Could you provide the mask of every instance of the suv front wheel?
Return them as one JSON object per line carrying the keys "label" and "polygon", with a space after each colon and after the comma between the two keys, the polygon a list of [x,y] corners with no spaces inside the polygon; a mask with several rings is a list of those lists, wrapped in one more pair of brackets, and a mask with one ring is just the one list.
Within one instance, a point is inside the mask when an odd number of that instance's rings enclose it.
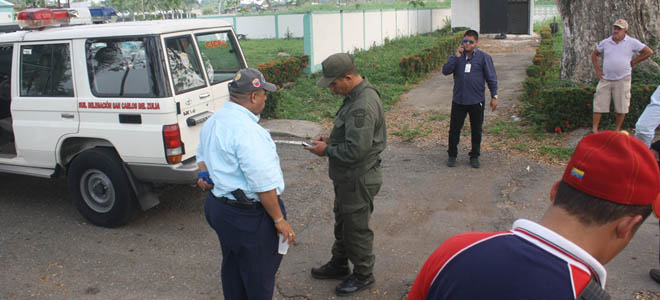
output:
{"label": "suv front wheel", "polygon": [[125,224],[133,214],[136,204],[136,198],[131,186],[127,175],[123,168],[121,160],[113,149],[107,148],[94,148],[81,153],[70,163],[67,180],[70,192],[80,213],[92,223],[99,226],[108,227],[116,227]]}

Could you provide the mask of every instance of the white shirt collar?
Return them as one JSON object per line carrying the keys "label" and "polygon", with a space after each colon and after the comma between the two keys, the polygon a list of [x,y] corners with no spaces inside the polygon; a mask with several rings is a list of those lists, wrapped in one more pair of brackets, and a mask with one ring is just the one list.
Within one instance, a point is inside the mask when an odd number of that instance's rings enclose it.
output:
{"label": "white shirt collar", "polygon": [[[606,279],[607,273],[603,265],[587,252],[574,243],[551,230],[537,223],[524,219],[519,219],[513,223],[512,230],[516,235],[556,255],[563,257],[560,252],[552,248],[558,248],[562,250],[577,259],[577,263],[586,267],[595,272],[602,287],[605,288]],[[543,243],[539,239],[544,241]]]}
{"label": "white shirt collar", "polygon": [[[626,34],[622,40],[619,42],[621,42],[625,41],[629,39],[629,36]],[[613,36],[610,36],[609,39],[610,42],[614,44],[618,44],[613,40]]]}

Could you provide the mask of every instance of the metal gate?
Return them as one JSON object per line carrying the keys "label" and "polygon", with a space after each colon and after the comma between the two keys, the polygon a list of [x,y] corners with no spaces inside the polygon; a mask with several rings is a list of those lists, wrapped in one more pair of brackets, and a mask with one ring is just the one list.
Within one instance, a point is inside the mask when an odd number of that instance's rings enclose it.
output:
{"label": "metal gate", "polygon": [[507,33],[508,19],[508,11],[507,7],[509,0],[480,0],[480,33]]}
{"label": "metal gate", "polygon": [[507,33],[516,34],[528,34],[529,32],[530,7],[529,0],[508,0],[508,29]]}

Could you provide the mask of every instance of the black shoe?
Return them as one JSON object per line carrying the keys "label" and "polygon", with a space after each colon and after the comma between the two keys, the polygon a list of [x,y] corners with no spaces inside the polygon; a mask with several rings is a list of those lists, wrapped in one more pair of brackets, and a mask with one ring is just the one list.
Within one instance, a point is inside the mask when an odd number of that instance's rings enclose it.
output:
{"label": "black shoe", "polygon": [[447,166],[450,167],[455,167],[456,165],[456,157],[449,157],[447,161]]}
{"label": "black shoe", "polygon": [[660,283],[660,270],[658,269],[651,269],[649,273],[650,277],[655,281],[658,283]]}
{"label": "black shoe", "polygon": [[470,163],[473,169],[474,168],[480,168],[480,164],[479,159],[478,157],[471,157],[470,159]]}
{"label": "black shoe", "polygon": [[339,284],[336,288],[336,294],[340,296],[344,296],[349,295],[356,292],[369,287],[375,283],[375,279],[372,273],[367,276],[359,275],[354,273],[349,277]]}
{"label": "black shoe", "polygon": [[311,274],[313,278],[318,279],[344,279],[351,274],[350,270],[348,265],[338,265],[331,261],[320,267],[311,269]]}

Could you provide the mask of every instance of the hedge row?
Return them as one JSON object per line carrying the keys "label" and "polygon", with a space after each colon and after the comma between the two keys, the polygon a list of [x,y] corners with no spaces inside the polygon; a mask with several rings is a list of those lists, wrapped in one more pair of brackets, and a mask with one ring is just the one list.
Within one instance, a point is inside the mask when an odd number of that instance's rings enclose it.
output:
{"label": "hedge row", "polygon": [[456,45],[458,45],[463,38],[464,32],[460,32],[450,36],[441,38],[433,47],[424,49],[418,54],[411,56],[404,56],[398,63],[399,68],[401,73],[404,77],[409,78],[430,72],[442,66],[449,56],[456,51]]}
{"label": "hedge row", "polygon": [[530,99],[538,96],[547,83],[555,79],[553,75],[558,75],[551,71],[556,68],[560,58],[555,55],[552,42],[552,35],[549,27],[546,27],[540,30],[541,36],[541,41],[539,46],[533,59],[533,64],[528,67],[526,71],[527,75],[528,76],[523,84],[524,88],[524,92],[523,99]]}
{"label": "hedge row", "polygon": [[[543,126],[545,130],[559,133],[583,127],[590,127],[592,124],[592,106],[595,87],[589,85],[588,87],[570,88],[559,88],[542,90],[537,98],[529,99],[526,103],[526,119]],[[629,111],[624,121],[624,128],[633,128],[637,120],[649,102],[650,97],[657,86],[641,85],[633,85],[631,92],[631,100]],[[601,120],[601,129],[614,124],[614,118],[613,114],[605,114]],[[615,111],[612,105],[610,112]]]}
{"label": "hedge row", "polygon": [[[588,85],[579,85],[560,81],[558,71],[559,58],[554,53],[552,46],[552,37],[549,27],[541,29],[541,43],[533,59],[533,63],[527,70],[527,77],[524,83],[523,106],[522,116],[526,121],[541,127],[546,131],[560,133],[583,127],[591,127],[593,111],[592,106],[596,86]],[[657,85],[633,84],[631,91],[631,100],[630,107],[623,124],[624,128],[633,128],[637,120],[643,111]],[[609,114],[604,114],[600,123],[600,128],[606,128],[614,125],[614,109],[612,103]],[[563,85],[569,85],[569,87],[560,87]]]}
{"label": "hedge row", "polygon": [[295,81],[298,76],[303,72],[308,63],[309,59],[308,55],[303,55],[299,56],[293,56],[286,59],[278,60],[259,65],[258,65],[257,69],[263,73],[267,81],[275,84],[281,87],[284,83]]}
{"label": "hedge row", "polygon": [[[257,68],[263,73],[267,81],[276,84],[280,88],[286,83],[297,81],[295,80],[303,72],[309,61],[309,55],[302,55],[300,56],[294,56],[286,59],[274,61],[259,65]],[[275,118],[280,96],[279,93],[269,93],[265,106],[261,114],[261,117],[266,118]]]}

